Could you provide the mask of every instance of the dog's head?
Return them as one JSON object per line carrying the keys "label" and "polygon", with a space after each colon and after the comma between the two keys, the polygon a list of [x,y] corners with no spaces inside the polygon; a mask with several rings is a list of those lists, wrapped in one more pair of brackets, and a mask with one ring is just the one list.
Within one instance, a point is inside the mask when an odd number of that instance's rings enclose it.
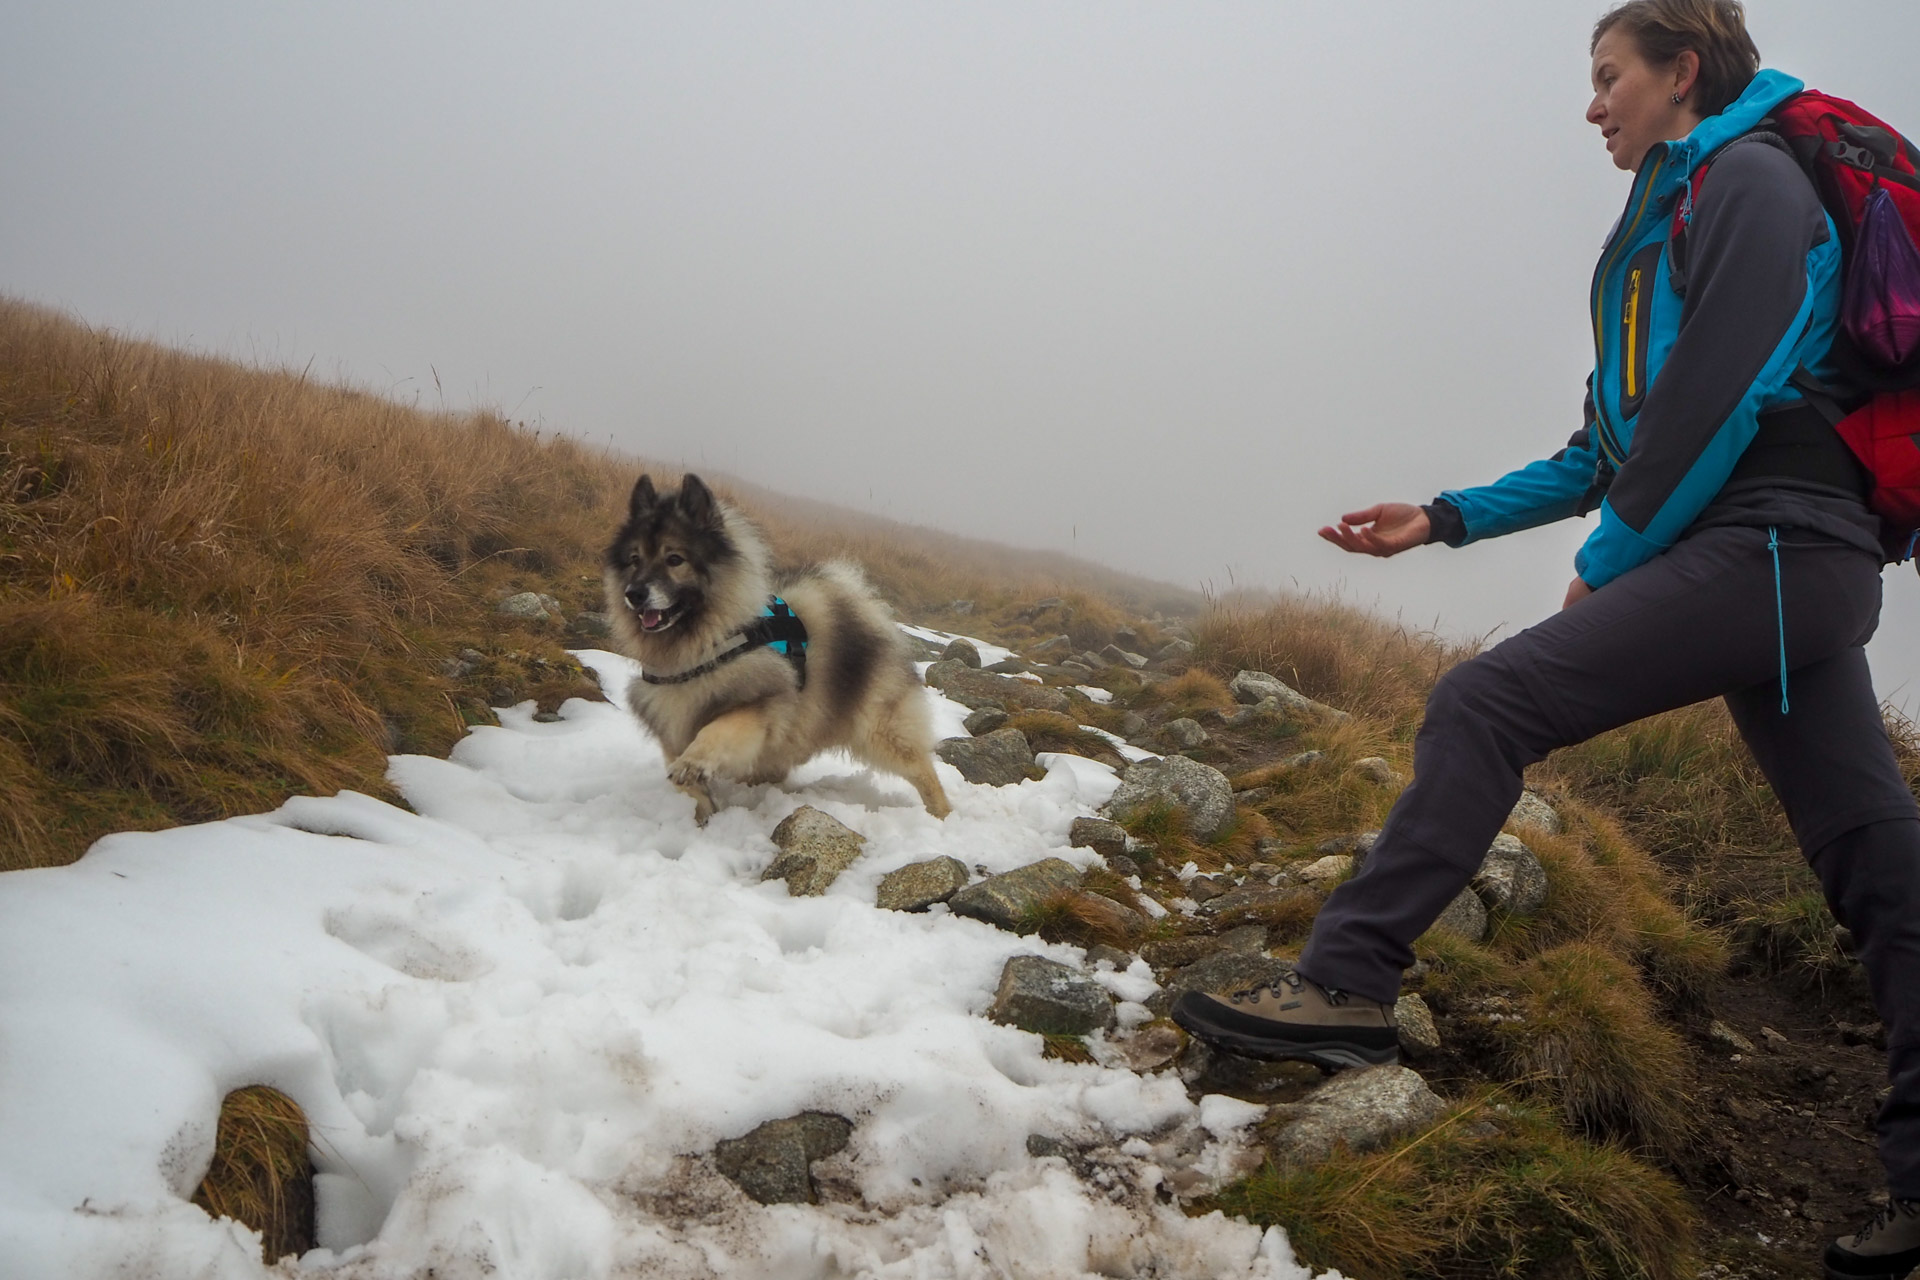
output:
{"label": "dog's head", "polygon": [[627,521],[605,552],[605,573],[610,607],[628,609],[642,635],[655,635],[698,622],[719,577],[736,565],[740,552],[728,530],[728,513],[698,476],[687,474],[677,491],[660,494],[648,476],[641,475],[631,494]]}

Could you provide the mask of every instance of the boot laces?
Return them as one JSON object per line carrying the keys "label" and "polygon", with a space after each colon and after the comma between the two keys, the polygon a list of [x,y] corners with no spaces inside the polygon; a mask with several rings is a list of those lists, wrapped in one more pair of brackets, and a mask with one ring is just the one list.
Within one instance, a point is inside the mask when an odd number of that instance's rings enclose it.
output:
{"label": "boot laces", "polygon": [[1909,1218],[1920,1217],[1920,1199],[1891,1199],[1888,1204],[1880,1209],[1872,1220],[1855,1235],[1856,1243],[1864,1243],[1877,1233],[1885,1229],[1899,1218]]}
{"label": "boot laces", "polygon": [[[1237,1004],[1257,998],[1262,992],[1271,992],[1277,998],[1300,994],[1307,980],[1295,971],[1289,971],[1276,980],[1229,993],[1231,1003]],[[1330,1004],[1338,1006],[1347,1003],[1348,993],[1337,989],[1325,988],[1314,984],[1325,996]]]}

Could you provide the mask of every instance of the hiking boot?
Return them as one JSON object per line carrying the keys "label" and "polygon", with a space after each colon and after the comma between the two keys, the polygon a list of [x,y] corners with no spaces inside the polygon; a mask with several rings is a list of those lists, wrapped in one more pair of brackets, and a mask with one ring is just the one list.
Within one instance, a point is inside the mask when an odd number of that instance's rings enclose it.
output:
{"label": "hiking boot", "polygon": [[1342,991],[1326,989],[1296,973],[1288,973],[1279,981],[1219,996],[1194,992],[1184,993],[1171,1008],[1174,1021],[1193,1035],[1224,1051],[1268,1060],[1301,1059],[1331,1068],[1389,1064],[1398,1062],[1398,1033],[1392,1007]]}
{"label": "hiking boot", "polygon": [[1856,1235],[1844,1237],[1827,1246],[1823,1260],[1828,1280],[1899,1280],[1920,1266],[1920,1199],[1893,1199]]}

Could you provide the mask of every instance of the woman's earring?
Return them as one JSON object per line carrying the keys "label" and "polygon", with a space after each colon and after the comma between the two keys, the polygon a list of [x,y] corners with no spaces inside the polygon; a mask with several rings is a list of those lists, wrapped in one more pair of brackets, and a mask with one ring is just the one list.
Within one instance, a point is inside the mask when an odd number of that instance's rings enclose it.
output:
{"label": "woman's earring", "polygon": [[1672,97],[1672,103],[1676,105],[1682,104],[1684,100],[1682,95],[1676,92]]}

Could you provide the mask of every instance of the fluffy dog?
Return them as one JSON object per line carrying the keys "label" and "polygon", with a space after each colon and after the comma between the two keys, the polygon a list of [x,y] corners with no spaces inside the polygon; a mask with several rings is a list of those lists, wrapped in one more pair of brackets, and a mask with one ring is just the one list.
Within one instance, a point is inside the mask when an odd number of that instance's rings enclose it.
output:
{"label": "fluffy dog", "polygon": [[902,776],[914,786],[928,812],[943,819],[951,809],[932,764],[933,735],[921,684],[914,674],[904,637],[856,567],[837,561],[776,583],[758,529],[689,473],[675,492],[659,493],[645,474],[632,489],[627,520],[605,553],[604,585],[613,631],[620,649],[640,663],[644,674],[629,687],[629,706],[664,746],[671,781],[695,801],[696,820],[703,825],[716,808],[711,787],[716,778],[771,784],[825,748],[843,747],[867,765]]}

